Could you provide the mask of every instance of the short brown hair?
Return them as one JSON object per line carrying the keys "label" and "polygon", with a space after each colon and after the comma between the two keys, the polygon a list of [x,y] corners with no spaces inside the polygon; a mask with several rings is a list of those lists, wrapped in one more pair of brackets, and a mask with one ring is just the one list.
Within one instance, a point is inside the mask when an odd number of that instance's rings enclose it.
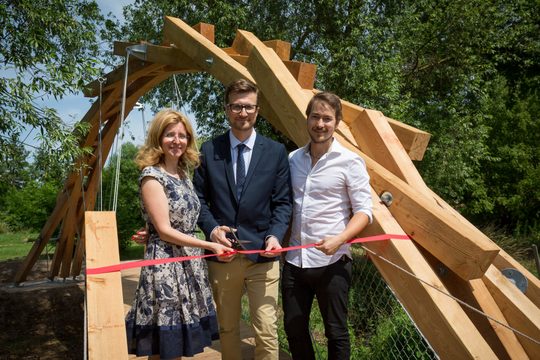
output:
{"label": "short brown hair", "polygon": [[332,93],[328,92],[321,92],[314,95],[308,104],[305,113],[308,118],[310,114],[315,103],[324,102],[330,106],[334,110],[337,124],[343,119],[341,99],[336,95]]}
{"label": "short brown hair", "polygon": [[229,102],[230,94],[253,93],[257,94],[257,103],[258,101],[259,88],[252,82],[246,79],[241,78],[231,83],[226,87],[224,95],[224,105],[226,106]]}
{"label": "short brown hair", "polygon": [[183,173],[198,166],[200,161],[194,132],[190,122],[186,116],[179,112],[171,109],[164,109],[156,114],[150,125],[145,142],[139,151],[136,158],[136,162],[140,170],[149,166],[154,166],[162,162],[164,154],[161,145],[161,139],[165,130],[169,125],[181,123],[185,126],[188,137],[188,143],[185,151],[180,158],[178,164],[179,169]]}

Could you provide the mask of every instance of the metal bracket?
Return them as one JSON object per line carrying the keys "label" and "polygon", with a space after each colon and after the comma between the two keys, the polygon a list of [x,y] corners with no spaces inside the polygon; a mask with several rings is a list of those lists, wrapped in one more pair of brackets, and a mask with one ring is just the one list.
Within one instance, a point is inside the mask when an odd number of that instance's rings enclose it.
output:
{"label": "metal bracket", "polygon": [[146,60],[147,48],[147,44],[135,44],[137,45],[133,45],[126,47],[126,51],[131,55],[136,57],[142,60]]}
{"label": "metal bracket", "polygon": [[507,278],[523,293],[527,292],[528,285],[528,281],[527,279],[522,273],[517,270],[513,268],[509,268],[501,270],[502,274]]}

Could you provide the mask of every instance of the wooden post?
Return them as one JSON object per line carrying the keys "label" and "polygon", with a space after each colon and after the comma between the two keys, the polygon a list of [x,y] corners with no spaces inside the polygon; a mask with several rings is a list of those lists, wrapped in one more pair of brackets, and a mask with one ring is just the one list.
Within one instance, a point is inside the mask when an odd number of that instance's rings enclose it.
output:
{"label": "wooden post", "polygon": [[[89,360],[100,359],[127,359],[127,344],[124,317],[121,277],[121,272],[117,272],[94,275],[88,275],[86,288],[87,306],[88,352]],[[85,212],[86,260],[87,268],[92,268],[117,264],[119,260],[119,253],[115,212],[90,212]]]}

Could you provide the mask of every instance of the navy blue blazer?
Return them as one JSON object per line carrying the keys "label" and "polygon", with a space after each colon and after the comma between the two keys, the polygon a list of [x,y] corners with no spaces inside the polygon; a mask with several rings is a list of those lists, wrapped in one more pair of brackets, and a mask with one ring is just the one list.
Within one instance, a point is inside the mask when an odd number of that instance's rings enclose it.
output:
{"label": "navy blue blazer", "polygon": [[[255,143],[240,202],[237,198],[236,188],[231,156],[229,132],[204,143],[201,148],[201,164],[195,171],[193,181],[195,190],[201,203],[201,210],[198,220],[198,224],[209,241],[211,232],[217,225],[226,225],[238,229],[237,235],[240,240],[250,240],[251,243],[243,244],[246,249],[265,249],[265,238],[269,235],[273,235],[282,241],[287,230],[292,212],[292,197],[290,172],[287,153],[284,145],[257,134]],[[247,256],[254,262],[263,262],[276,260],[280,257],[268,258],[256,254]]]}

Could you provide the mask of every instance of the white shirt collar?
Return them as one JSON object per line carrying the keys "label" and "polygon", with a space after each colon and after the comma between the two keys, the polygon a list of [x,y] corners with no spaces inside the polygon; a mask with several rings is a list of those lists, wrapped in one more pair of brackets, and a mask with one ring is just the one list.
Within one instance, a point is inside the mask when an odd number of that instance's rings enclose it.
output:
{"label": "white shirt collar", "polygon": [[253,149],[255,143],[256,137],[256,132],[254,128],[253,131],[249,138],[242,142],[236,138],[232,132],[233,131],[229,131],[229,137],[232,150],[233,149],[235,149],[238,144],[242,143],[246,145],[250,150]]}
{"label": "white shirt collar", "polygon": [[[326,156],[327,154],[336,153],[342,153],[343,149],[344,149],[342,145],[341,145],[334,137],[331,145],[329,149],[323,156]],[[309,142],[304,146],[302,147],[304,154],[304,156],[310,156],[310,148],[311,142]]]}

